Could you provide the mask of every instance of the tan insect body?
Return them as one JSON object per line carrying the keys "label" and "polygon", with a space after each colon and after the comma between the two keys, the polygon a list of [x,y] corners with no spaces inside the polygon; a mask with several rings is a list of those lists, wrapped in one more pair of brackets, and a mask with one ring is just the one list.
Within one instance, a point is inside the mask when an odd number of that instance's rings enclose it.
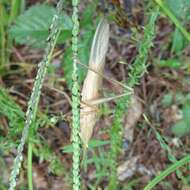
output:
{"label": "tan insect body", "polygon": [[[108,47],[109,35],[109,25],[105,19],[102,19],[98,25],[93,40],[91,48],[89,63],[89,68],[93,69],[96,73],[92,71],[93,70],[88,70],[83,86],[82,91],[82,102],[88,102],[96,100],[101,96],[102,84],[102,77],[99,75],[97,73],[102,74],[104,69],[105,62],[105,58]],[[85,147],[87,147],[90,139],[92,135],[94,126],[97,120],[97,113],[98,105],[94,105],[82,104],[81,107],[81,117],[80,121],[81,127],[81,139]]]}

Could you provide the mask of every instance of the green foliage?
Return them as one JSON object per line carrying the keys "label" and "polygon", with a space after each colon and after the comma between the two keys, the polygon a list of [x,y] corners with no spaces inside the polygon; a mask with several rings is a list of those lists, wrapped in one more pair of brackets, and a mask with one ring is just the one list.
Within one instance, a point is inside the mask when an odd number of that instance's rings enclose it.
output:
{"label": "green foliage", "polygon": [[[48,31],[52,18],[56,11],[54,8],[47,5],[36,5],[31,7],[16,19],[15,23],[10,29],[9,34],[11,38],[15,40],[19,44],[24,44],[39,48],[45,48],[45,41],[48,35]],[[93,19],[93,14],[95,11],[97,3],[93,2],[86,7],[81,17],[81,25],[84,30],[80,38],[78,58],[80,62],[87,65],[89,58],[90,47],[92,39],[94,32],[94,26],[92,21]],[[66,40],[70,40],[71,38],[72,20],[64,13],[60,19],[60,26],[61,32],[58,38],[57,43],[62,43]],[[70,44],[68,44],[69,47],[65,50],[63,58],[63,65],[65,74],[64,75],[68,84],[70,88],[72,81],[71,77],[72,71],[72,50]],[[80,83],[83,80],[86,72],[86,69],[79,65],[78,67],[79,79]]]}
{"label": "green foliage", "polygon": [[190,132],[190,128],[188,124],[183,120],[180,120],[182,121],[178,121],[172,128],[172,132],[177,136],[180,137],[185,135]]}
{"label": "green foliage", "polygon": [[[155,130],[157,140],[159,141],[160,145],[162,148],[162,149],[166,151],[168,158],[172,163],[176,163],[177,161],[176,157],[173,155],[173,152],[168,145],[168,141],[169,141],[166,137],[162,136],[161,136],[159,132]],[[180,180],[181,178],[184,184],[187,184],[187,182],[186,178],[185,178],[180,170],[176,169],[176,173]]]}
{"label": "green foliage", "polygon": [[185,135],[189,133],[190,131],[190,116],[189,118],[190,112],[190,100],[188,94],[187,97],[186,97],[182,107],[182,112],[183,116],[181,120],[176,123],[172,128],[172,131],[175,135],[180,137]]}
{"label": "green foliage", "polygon": [[[93,16],[96,9],[96,4],[97,3],[93,2],[86,7],[81,17],[81,30],[84,30],[80,36],[78,46],[78,60],[83,64],[87,65],[89,58],[91,44],[95,29],[93,22]],[[64,76],[66,79],[68,86],[71,87],[72,83],[71,74],[72,76],[72,49],[70,44],[68,44],[68,47],[67,47],[63,57]],[[84,79],[86,72],[86,68],[83,68],[79,63],[78,67],[78,71],[79,83]]]}
{"label": "green foliage", "polygon": [[[16,19],[14,24],[10,29],[9,33],[11,38],[12,38],[19,44],[24,44],[29,45],[34,47],[43,48],[45,47],[47,36],[48,38],[49,31],[49,27],[51,23],[53,16],[56,12],[56,9],[50,6],[46,5],[36,5],[31,7],[22,14]],[[59,25],[61,32],[59,36],[58,43],[63,43],[67,38],[71,36],[72,22],[69,16],[68,16],[64,13],[63,15],[63,12],[59,19]]]}
{"label": "green foliage", "polygon": [[[24,8],[25,0],[10,1],[2,0],[0,2],[0,40],[0,65],[4,65],[9,59],[9,54],[7,50],[7,49],[11,49],[11,42],[9,38],[7,36],[7,32],[8,28],[10,25],[18,15],[19,13],[23,11]],[[9,7],[9,9],[6,8]]]}
{"label": "green foliage", "polygon": [[[88,148],[90,150],[97,147],[103,146],[111,143],[108,141],[103,141],[99,140],[91,139],[89,143]],[[73,152],[73,150],[72,145],[68,145],[64,147],[63,150],[64,153],[69,153]]]}
{"label": "green foliage", "polygon": [[61,162],[55,154],[50,148],[44,140],[40,138],[40,135],[36,134],[32,138],[30,135],[30,138],[33,144],[33,151],[34,155],[38,157],[41,162],[45,160],[50,163],[48,167],[50,171],[54,174],[60,176],[61,174],[62,176],[65,171],[64,172],[64,167]]}
{"label": "green foliage", "polygon": [[[89,143],[88,152],[91,153],[87,156],[89,157],[85,156],[84,155],[82,163],[82,167],[86,173],[89,164],[90,166],[94,165],[95,167],[95,183],[94,181],[92,185],[90,181],[89,180],[88,186],[91,189],[97,189],[100,183],[104,177],[109,177],[108,168],[111,165],[110,160],[107,156],[107,154],[104,146],[110,144],[110,141],[103,141],[95,139],[91,139]],[[73,152],[73,147],[70,145],[68,145],[63,148],[63,152],[65,153],[69,153]]]}
{"label": "green foliage", "polygon": [[19,14],[19,13],[23,12],[23,11],[25,7],[25,0],[18,0],[16,1],[11,1],[11,8],[9,21],[10,23],[14,21],[14,20]]}
{"label": "green foliage", "polygon": [[161,101],[163,106],[166,107],[171,106],[174,102],[176,105],[180,105],[184,104],[184,102],[188,99],[188,95],[186,96],[184,96],[181,92],[177,92],[173,93],[174,92],[170,92],[166,93],[163,97],[162,101]]}
{"label": "green foliage", "polygon": [[52,24],[50,26],[50,33],[48,37],[46,50],[43,59],[39,64],[39,66],[35,82],[33,87],[31,96],[28,103],[28,107],[26,112],[26,116],[25,123],[21,138],[20,143],[17,149],[17,155],[14,161],[14,163],[10,178],[10,183],[9,190],[14,190],[16,185],[16,178],[19,173],[21,165],[23,158],[22,154],[24,147],[26,139],[28,138],[29,128],[36,117],[37,108],[41,92],[42,85],[46,74],[47,68],[51,59],[51,58],[56,42],[59,32],[59,17],[61,13],[63,7],[62,2],[61,0],[60,1],[57,6],[57,11],[54,16],[52,20]]}
{"label": "green foliage", "polygon": [[137,186],[140,180],[138,177],[137,179],[133,179],[127,183],[127,185],[121,190],[134,190],[136,184]]}
{"label": "green foliage", "polygon": [[170,0],[166,0],[166,4],[175,15],[177,17],[181,19],[186,19],[189,15],[190,17],[190,1],[188,0],[174,0],[176,1]]}
{"label": "green foliage", "polygon": [[[92,2],[85,7],[85,9],[82,14],[81,19],[82,17],[81,22],[81,28],[84,29],[94,30],[93,23],[92,23],[94,16],[94,12],[96,11],[97,1],[98,0],[96,0]],[[94,18],[97,19],[97,18],[98,17]]]}
{"label": "green foliage", "polygon": [[[18,44],[25,44],[37,48],[44,48],[46,43],[46,39],[48,35],[49,26],[51,22],[52,18],[56,11],[53,7],[46,5],[36,5],[31,7],[18,17],[15,21],[14,25],[10,28],[9,32],[10,38],[14,39]],[[82,14],[81,19],[81,26],[84,31],[82,33],[79,40],[79,47],[78,58],[80,62],[87,65],[89,58],[90,48],[92,39],[94,32],[94,25],[92,21],[94,13],[95,12],[97,3],[93,2],[87,6]],[[66,42],[71,40],[71,36],[72,22],[70,17],[63,13],[59,20],[60,24],[59,23],[61,31],[57,41],[58,45],[60,43]],[[64,76],[66,80],[69,87],[71,87],[72,83],[71,74],[72,76],[72,51],[71,44],[67,43],[63,58]],[[86,71],[86,69],[79,65],[78,68],[79,82],[83,81]],[[98,20],[98,17],[95,19]]]}
{"label": "green foliage", "polygon": [[172,93],[169,93],[165,94],[162,100],[162,103],[164,107],[167,107],[171,105],[172,103],[173,97]]}
{"label": "green foliage", "polygon": [[184,26],[185,22],[183,22],[187,19],[183,19],[189,16],[187,15],[190,15],[190,5],[189,0],[188,1],[184,0],[178,0],[174,1],[170,0],[165,1],[161,0],[155,0],[156,3],[161,7],[164,12],[176,26],[176,31],[173,36],[172,48],[172,52],[173,51],[177,53],[184,48],[184,39],[185,37],[188,42],[190,41],[190,34],[186,29]]}
{"label": "green foliage", "polygon": [[[79,61],[84,64],[87,65],[89,58],[89,53],[91,42],[93,36],[93,32],[91,31],[86,31],[80,39],[79,47],[78,56]],[[64,76],[66,80],[69,87],[71,87],[72,83],[71,74],[72,76],[72,51],[71,47],[68,47],[65,52],[63,58]],[[80,84],[83,79],[84,79],[86,72],[85,68],[84,68],[80,65],[78,65],[78,70],[79,80]]]}
{"label": "green foliage", "polygon": [[168,68],[166,67],[174,69],[179,69],[182,65],[182,63],[177,59],[168,59],[166,60],[161,60],[158,62],[158,66],[162,68],[166,68],[164,67]]}
{"label": "green foliage", "polygon": [[[179,19],[185,24],[187,23],[190,18],[190,1],[188,0],[175,0],[175,2],[172,0],[166,0],[166,4],[168,7],[178,19]],[[185,46],[185,39],[183,35],[180,31],[180,30],[176,28],[174,33],[173,34],[172,47],[172,51],[176,53],[179,53]]]}
{"label": "green foliage", "polygon": [[[130,69],[129,75],[129,79],[127,83],[130,87],[134,88],[135,86],[139,84],[139,80],[142,75],[146,72],[147,65],[146,62],[148,58],[148,54],[149,50],[152,46],[152,42],[154,38],[155,32],[155,23],[157,18],[158,12],[157,10],[153,11],[144,30],[144,36],[139,45],[138,52],[138,54],[133,64]],[[110,169],[111,170],[108,189],[110,190],[114,190],[118,188],[117,174],[116,170],[117,166],[117,157],[121,151],[122,135],[121,131],[122,127],[121,121],[122,121],[123,114],[124,114],[126,110],[126,106],[128,106],[130,101],[130,96],[126,96],[126,97],[120,99],[117,103],[114,120],[112,127],[110,131],[111,141],[111,147],[110,158],[111,162]]]}
{"label": "green foliage", "polygon": [[176,136],[181,137],[189,133],[190,131],[190,116],[189,118],[190,112],[190,96],[189,94],[185,95],[180,92],[178,92],[174,93],[170,92],[165,94],[162,100],[162,104],[164,107],[168,107],[175,103],[176,106],[180,106],[181,107],[182,119],[181,119],[175,123],[172,127],[172,131]]}
{"label": "green foliage", "polygon": [[[79,85],[86,73],[86,68],[76,64],[78,60],[83,64],[87,65],[89,58],[90,47],[94,31],[94,25],[93,20],[97,21],[100,17],[93,18],[98,0],[91,2],[84,10],[80,20],[81,30],[81,34],[78,40],[79,27],[78,18],[77,0],[73,0],[73,21],[68,15],[64,14],[59,15],[59,19],[55,28],[59,25],[60,31],[58,35],[56,29],[54,34],[50,34],[50,38],[46,41],[49,33],[49,26],[53,17],[57,13],[56,9],[47,5],[34,5],[24,12],[24,0],[12,1],[10,11],[7,12],[1,4],[9,5],[9,1],[3,0],[0,4],[0,33],[1,63],[5,63],[6,51],[6,31],[10,23],[14,22],[9,31],[9,37],[17,43],[31,46],[37,48],[44,48],[49,40],[53,43],[49,45],[43,60],[40,65],[38,75],[35,84],[37,88],[33,90],[32,97],[29,103],[27,114],[31,116],[26,121],[27,128],[23,133],[25,137],[21,139],[21,144],[17,152],[22,153],[23,148],[27,135],[29,126],[32,122],[32,130],[30,132],[30,141],[32,145],[33,154],[41,160],[46,160],[50,163],[49,168],[55,175],[61,175],[65,172],[61,162],[45,142],[41,139],[40,135],[36,134],[38,127],[43,126],[44,121],[51,123],[49,118],[39,118],[34,122],[39,98],[42,83],[46,72],[46,68],[51,58],[52,50],[55,45],[55,41],[60,44],[66,42],[63,60],[64,76],[69,87],[73,86],[72,90],[73,112],[72,145],[64,147],[63,152],[73,152],[73,189],[80,189],[80,149],[79,128]],[[90,155],[84,163],[85,168],[91,165],[95,166],[96,170],[95,176],[96,180],[95,184],[89,185],[91,189],[97,189],[102,178],[107,177],[110,182],[108,189],[118,189],[118,184],[116,172],[117,164],[117,158],[121,150],[122,136],[122,129],[121,122],[123,114],[125,113],[130,101],[130,96],[126,96],[118,101],[114,114],[114,122],[110,132],[111,141],[90,140],[89,147]],[[9,95],[6,90],[0,88],[0,117],[5,117],[9,124],[9,133],[5,141],[5,137],[0,136],[0,153],[9,150],[17,145],[17,136],[20,135],[24,124],[24,114],[21,109]],[[141,77],[146,71],[148,54],[149,50],[152,46],[157,12],[151,14],[149,22],[145,27],[144,36],[138,45],[139,54],[136,58],[134,63],[130,67],[128,85],[133,88],[138,85]],[[190,0],[175,0],[165,0],[166,4],[179,21],[172,18],[177,27],[172,35],[172,42],[171,51],[179,55],[184,48],[186,44],[184,36],[188,39],[188,34],[184,32],[184,26],[187,22],[182,22],[185,18],[190,21]],[[190,105],[188,97],[181,94],[179,101],[177,94],[175,103],[182,106],[183,118],[172,127],[172,132],[178,136],[182,136],[190,131],[190,121],[189,117],[190,111]],[[167,144],[167,139],[156,132],[156,135],[162,148],[168,153],[168,157],[170,161],[174,162],[175,169],[166,170],[168,174],[184,163],[178,162],[171,152],[170,148]],[[166,59],[158,61],[158,67],[165,68],[177,69],[181,68],[182,64],[178,59]],[[169,93],[164,96],[162,102],[165,107],[172,105],[174,98],[173,93]],[[23,155],[19,154],[20,158],[15,161],[15,165],[17,164],[15,171],[12,175],[19,172],[20,163]],[[158,176],[156,181],[152,182],[153,186],[165,177],[166,173],[162,174]],[[139,180],[134,180],[124,189],[132,189]],[[107,156],[104,145],[111,145],[111,152]],[[108,113],[107,109],[102,107],[102,112]],[[14,21],[15,17],[21,12],[22,14]],[[5,187],[0,185],[0,189],[5,189]],[[15,180],[11,185],[15,187]],[[177,25],[181,20],[182,25]],[[71,40],[71,33],[74,35]],[[21,189],[28,189],[26,186]],[[66,1],[70,4],[72,2]],[[30,160],[32,161],[32,154]]]}
{"label": "green foliage", "polygon": [[9,132],[10,138],[16,137],[16,135],[20,134],[23,128],[24,120],[24,113],[21,109],[9,95],[7,91],[5,89],[1,88],[0,89],[0,116],[5,116],[8,120],[9,128]]}
{"label": "green foliage", "polygon": [[[9,127],[8,134],[6,137],[2,136],[0,138],[0,155],[4,155],[8,153],[11,149],[16,148],[16,147],[19,142],[18,137],[21,133],[23,128],[24,122],[24,113],[18,105],[8,93],[5,89],[1,88],[0,91],[0,117],[6,117]],[[48,162],[49,164],[49,171],[50,171],[54,174],[59,175],[57,176],[63,175],[64,172],[64,168],[61,162],[43,139],[40,138],[40,135],[36,134],[38,127],[43,127],[44,125],[48,125],[52,123],[52,118],[49,118],[39,117],[33,126],[34,132],[30,134],[30,141],[32,142],[34,155],[39,158],[39,160],[43,161],[44,160]],[[3,186],[0,182],[0,189],[3,189]],[[6,168],[6,166],[2,165],[4,164],[0,162],[1,166]],[[1,125],[0,128],[1,130]]]}
{"label": "green foliage", "polygon": [[177,53],[177,54],[180,53],[181,49],[182,51],[185,46],[185,39],[182,34],[179,30],[179,29],[176,28],[173,34],[172,44],[171,51]]}
{"label": "green foliage", "polygon": [[186,100],[184,104],[182,109],[183,113],[183,118],[185,122],[189,125],[190,123],[190,116],[189,118],[190,114],[190,100]]}
{"label": "green foliage", "polygon": [[190,163],[190,155],[188,155],[186,156],[180,160],[176,162],[170,166],[165,170],[158,175],[145,186],[144,190],[149,190],[153,189],[156,185],[170,174],[175,171],[180,167],[188,163],[189,161]]}
{"label": "green foliage", "polygon": [[94,176],[96,180],[94,184],[92,185],[90,183],[89,181],[89,188],[91,185],[93,188],[94,189],[98,189],[99,186],[103,178],[107,178],[109,177],[108,168],[110,166],[111,162],[109,158],[108,158],[106,154],[105,149],[104,147],[98,147],[97,149],[93,149],[91,152],[91,156],[83,163],[85,163],[84,168],[87,170],[88,165],[94,165],[95,167],[95,176]]}
{"label": "green foliage", "polygon": [[5,31],[6,21],[8,20],[7,18],[8,16],[5,10],[3,5],[0,2],[0,24],[1,22],[0,27],[0,51],[1,49],[0,54],[0,65],[3,65],[5,62],[6,57],[5,44],[5,38],[6,40],[5,34],[6,36]]}
{"label": "green foliage", "polygon": [[0,178],[0,189],[3,190],[7,190],[7,187],[5,186],[6,184],[5,185],[6,182],[4,178],[4,175],[1,174],[3,174],[8,175],[8,171],[9,173],[6,162],[5,161],[1,155],[2,155],[1,148],[0,149],[0,167],[1,165],[0,170],[1,173]]}

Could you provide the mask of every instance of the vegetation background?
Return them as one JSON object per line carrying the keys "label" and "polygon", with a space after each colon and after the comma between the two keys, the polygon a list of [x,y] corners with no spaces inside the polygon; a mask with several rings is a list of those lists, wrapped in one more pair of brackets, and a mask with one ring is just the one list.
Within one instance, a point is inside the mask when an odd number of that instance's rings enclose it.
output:
{"label": "vegetation background", "polygon": [[[103,86],[103,97],[109,97],[126,92],[124,87],[129,86],[134,89],[135,97],[128,96],[102,104],[98,113],[99,119],[94,129],[94,135],[89,144],[89,149],[86,156],[81,161],[81,189],[117,189],[130,190],[143,189],[149,181],[178,160],[188,155],[190,147],[189,135],[190,129],[190,87],[189,83],[190,65],[190,48],[189,44],[190,38],[190,27],[189,23],[190,17],[190,0],[157,0],[153,1],[141,0],[104,0],[98,1],[82,0],[79,6],[80,32],[78,46],[79,50],[78,55],[80,62],[88,66],[89,55],[92,39],[99,20],[105,16],[110,24],[111,32],[104,74],[109,80],[104,79]],[[42,60],[53,16],[56,12],[57,1],[51,0],[0,0],[0,140],[0,190],[8,189],[11,170],[23,129],[27,105],[32,89],[37,69],[37,64]],[[71,40],[72,36],[72,4],[70,0],[64,0],[64,10],[59,20],[61,30],[57,39],[57,43],[51,57],[51,62],[43,86],[36,119],[32,124],[29,133],[28,146],[25,146],[21,170],[17,183],[17,189],[21,190],[28,189],[49,190],[72,189],[72,148],[70,140],[71,134],[71,116],[72,54]],[[154,189],[161,190],[175,189],[190,190],[190,165],[186,164],[162,180]],[[79,81],[81,85],[85,77],[87,68],[78,64]],[[111,79],[119,81],[121,83],[113,83]]]}

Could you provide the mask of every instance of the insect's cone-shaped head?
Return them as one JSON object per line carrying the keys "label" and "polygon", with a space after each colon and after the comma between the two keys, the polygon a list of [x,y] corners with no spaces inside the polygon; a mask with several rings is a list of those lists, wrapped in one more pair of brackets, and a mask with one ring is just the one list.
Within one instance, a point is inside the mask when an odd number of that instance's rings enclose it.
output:
{"label": "insect's cone-shaped head", "polygon": [[90,101],[97,99],[100,97],[100,92],[102,88],[102,78],[101,76],[103,73],[105,62],[106,53],[108,48],[109,34],[109,25],[106,19],[102,19],[98,25],[93,40],[90,55],[89,64],[89,68],[90,68],[87,73],[87,75],[84,81],[82,92],[82,96],[81,117],[80,121],[81,127],[81,133],[80,133],[83,144],[87,147],[93,132],[93,128],[97,120],[97,116],[98,106],[96,105],[90,105]]}

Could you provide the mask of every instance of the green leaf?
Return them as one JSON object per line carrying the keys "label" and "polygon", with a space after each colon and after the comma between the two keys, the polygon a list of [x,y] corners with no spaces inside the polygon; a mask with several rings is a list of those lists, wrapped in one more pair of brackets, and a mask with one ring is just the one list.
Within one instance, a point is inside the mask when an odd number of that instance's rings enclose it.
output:
{"label": "green leaf", "polygon": [[8,25],[9,17],[9,16],[6,11],[5,9],[5,5],[4,7],[0,2],[0,22],[2,26],[4,26]]}
{"label": "green leaf", "polygon": [[183,34],[179,31],[180,30],[176,28],[174,33],[173,34],[172,46],[171,51],[177,53],[179,53],[185,46],[185,40]]}
{"label": "green leaf", "polygon": [[10,16],[9,20],[10,24],[13,20],[14,22],[14,20],[19,14],[21,12],[24,10],[25,2],[22,0],[18,0],[16,1],[12,1],[11,4]]}
{"label": "green leaf", "polygon": [[182,104],[183,103],[185,99],[184,95],[180,92],[177,92],[175,95],[175,102],[178,104]]}
{"label": "green leaf", "polygon": [[[45,46],[45,42],[48,35],[48,30],[50,26],[53,16],[56,12],[56,9],[47,5],[36,5],[31,7],[16,19],[15,23],[10,29],[9,34],[11,38],[15,39],[16,43],[29,45],[35,47],[42,48]],[[60,27],[62,31],[61,36],[63,37],[59,37],[59,39],[64,40],[68,37],[68,33],[72,28],[72,22],[70,18],[65,14],[64,13],[60,19]],[[65,35],[64,31],[65,32],[66,30],[67,34]]]}
{"label": "green leaf", "polygon": [[[174,15],[178,18],[181,23],[182,21],[182,25],[188,24],[188,19],[190,19],[190,0],[165,0],[166,4]],[[186,42],[184,38],[184,37],[180,31],[176,28],[174,33],[173,35],[172,46],[172,50],[173,52],[178,53],[184,48],[186,44],[184,43]]]}
{"label": "green leaf", "polygon": [[167,67],[175,69],[180,68],[181,64],[181,62],[179,60],[175,59],[169,59],[165,60],[160,60],[158,63],[159,66],[162,67]]}
{"label": "green leaf", "polygon": [[172,127],[172,131],[176,136],[181,137],[190,132],[190,125],[189,125],[183,120],[182,120],[178,122]]}
{"label": "green leaf", "polygon": [[[24,124],[25,115],[21,108],[17,104],[9,94],[7,90],[3,88],[1,88],[0,91],[0,117],[6,118],[6,119],[8,123],[8,133],[6,137],[0,135],[0,151],[4,152],[8,152],[12,149],[15,149],[19,140],[19,138],[17,138],[22,132]],[[1,125],[0,128],[1,129]]]}
{"label": "green leaf", "polygon": [[93,16],[96,10],[96,7],[97,3],[93,2],[91,3],[87,6],[82,14],[81,25],[82,28],[86,28],[88,27],[92,28],[93,26],[92,19],[93,21]]}
{"label": "green leaf", "polygon": [[189,101],[185,101],[185,103],[184,103],[182,111],[183,111],[183,118],[186,123],[190,126],[190,101],[188,100]]}
{"label": "green leaf", "polygon": [[5,116],[7,118],[9,122],[10,134],[14,136],[22,131],[24,123],[24,113],[21,109],[14,101],[9,95],[7,91],[5,89],[1,88],[0,91],[0,116]]}
{"label": "green leaf", "polygon": [[190,98],[189,93],[187,96],[183,98],[185,100],[183,104],[182,111],[183,115],[183,119],[176,123],[172,128],[172,132],[177,136],[182,136],[190,132],[190,116],[189,118],[190,114]]}
{"label": "green leaf", "polygon": [[164,105],[166,107],[171,105],[172,103],[173,97],[172,93],[168,93],[166,94],[165,94],[162,100],[163,107]]}
{"label": "green leaf", "polygon": [[[90,139],[89,145],[89,149],[91,149],[102,146],[106,145],[110,143],[110,141],[104,141],[92,139],[91,141]],[[72,145],[68,145],[64,147],[63,150],[64,153],[69,153],[73,152],[73,150]]]}
{"label": "green leaf", "polygon": [[[97,16],[95,17],[97,18],[93,18],[94,14],[94,13],[96,10],[97,3],[98,1],[96,0],[94,1],[88,5],[86,7],[82,14],[81,18],[80,27],[81,25],[81,30],[85,29],[83,30],[85,31],[81,31],[81,35],[82,34],[79,41],[79,50],[78,55],[79,61],[83,64],[87,65],[88,64],[90,51],[91,44],[95,29],[94,26],[93,19],[96,21],[101,17]],[[72,71],[72,53],[71,46],[69,43],[69,47],[66,50],[63,58],[64,76],[66,80],[69,87],[73,86],[72,85],[72,81],[71,77]],[[86,74],[87,70],[83,65],[82,67],[79,63],[78,67],[79,81],[80,84],[82,82]]]}
{"label": "green leaf", "polygon": [[[83,64],[87,65],[88,64],[90,49],[92,39],[94,32],[95,31],[89,31],[84,33],[79,43],[79,50],[78,55],[79,61]],[[69,87],[73,86],[72,85],[72,76],[71,78],[73,66],[72,65],[72,51],[71,46],[68,48],[67,48],[64,54],[63,58],[64,76],[66,80]],[[87,69],[82,66],[79,63],[78,68],[79,82],[80,82],[84,79]]]}
{"label": "green leaf", "polygon": [[176,17],[183,19],[189,14],[190,8],[190,1],[188,0],[166,0],[166,3],[170,10],[174,13]]}

